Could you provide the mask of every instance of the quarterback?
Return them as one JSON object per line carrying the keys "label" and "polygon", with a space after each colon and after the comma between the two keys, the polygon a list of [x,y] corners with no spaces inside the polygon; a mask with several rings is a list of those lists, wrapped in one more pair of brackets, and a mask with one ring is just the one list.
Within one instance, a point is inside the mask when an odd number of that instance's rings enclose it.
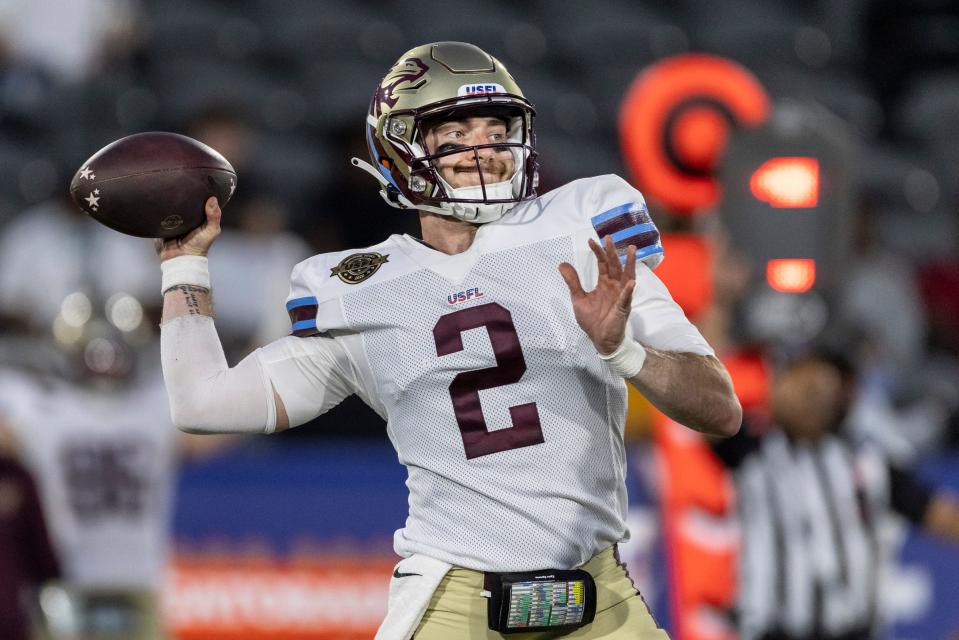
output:
{"label": "quarterback", "polygon": [[206,254],[219,232],[220,210],[214,197],[207,201],[207,223],[186,236],[157,244],[163,273],[162,363],[174,422],[182,429],[197,432],[272,432],[304,424],[355,392],[385,420],[388,435],[408,473],[409,517],[393,541],[399,557],[390,587],[389,611],[377,637],[428,640],[456,638],[547,638],[664,638],[616,556],[616,543],[627,538],[624,435],[627,380],[671,418],[705,433],[727,437],[738,430],[742,413],[725,370],[653,272],[664,254],[641,194],[615,175],[581,179],[539,196],[533,108],[502,63],[472,44],[445,42],[416,47],[399,58],[375,91],[366,120],[370,161],[352,160],[376,179],[387,204],[418,213],[422,238],[396,234],[374,246],[315,256],[294,267],[288,303],[293,334],[259,349],[232,368],[226,362],[215,328]]}

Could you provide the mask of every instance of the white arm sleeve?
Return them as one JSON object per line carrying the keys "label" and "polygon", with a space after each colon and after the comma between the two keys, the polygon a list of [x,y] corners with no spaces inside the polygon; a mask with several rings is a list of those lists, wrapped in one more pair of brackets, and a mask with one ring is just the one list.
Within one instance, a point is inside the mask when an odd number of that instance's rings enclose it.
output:
{"label": "white arm sleeve", "polygon": [[304,338],[288,336],[259,349],[255,353],[265,374],[283,402],[291,427],[303,424],[331,409],[354,392],[361,391],[362,385],[342,340],[327,334],[323,334]]}
{"label": "white arm sleeve", "polygon": [[274,388],[282,400],[291,426],[299,426],[334,407],[357,388],[356,376],[345,349],[336,339],[326,336],[305,338],[285,337],[257,350],[231,369],[228,365],[212,319],[207,316],[183,316],[161,326],[161,359],[173,423],[181,430],[193,433],[272,433],[276,426],[276,410],[273,397]]}
{"label": "white arm sleeve", "polygon": [[252,354],[231,369],[228,365],[212,317],[200,315],[186,315],[161,325],[161,360],[173,424],[179,429],[193,433],[270,433],[276,427],[276,414],[270,382],[256,354]]}

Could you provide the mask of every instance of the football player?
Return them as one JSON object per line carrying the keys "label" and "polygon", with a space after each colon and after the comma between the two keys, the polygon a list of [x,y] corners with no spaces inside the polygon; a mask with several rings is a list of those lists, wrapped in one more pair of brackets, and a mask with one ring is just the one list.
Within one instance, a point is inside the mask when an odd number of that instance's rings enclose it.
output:
{"label": "football player", "polygon": [[159,607],[159,591],[168,559],[177,434],[170,426],[163,384],[153,367],[152,375],[137,375],[133,367],[136,351],[100,317],[86,322],[72,352],[58,352],[63,362],[37,375],[6,367],[0,368],[0,420],[6,421],[22,446],[23,459],[36,476],[51,535],[63,569],[61,597],[69,606],[68,611],[47,611],[51,638],[73,637],[122,638],[129,640],[156,640],[164,637]]}
{"label": "football player", "polygon": [[215,328],[206,253],[219,232],[220,210],[214,198],[207,201],[207,223],[183,238],[158,243],[163,279],[162,356],[174,423],[185,430],[270,432],[304,424],[355,392],[386,420],[387,432],[409,474],[409,517],[393,541],[400,560],[392,578],[389,611],[377,638],[501,638],[503,632],[526,632],[516,637],[623,638],[664,638],[616,556],[616,543],[627,538],[623,429],[627,380],[668,416],[704,433],[727,436],[738,431],[742,413],[725,370],[653,272],[664,254],[641,194],[615,175],[581,179],[538,197],[534,109],[500,61],[471,44],[444,42],[419,46],[402,55],[377,88],[365,121],[371,162],[352,160],[376,178],[387,204],[419,214],[422,236],[394,235],[375,246],[315,256],[294,267],[288,307],[293,335],[261,348],[231,369],[225,360]]}

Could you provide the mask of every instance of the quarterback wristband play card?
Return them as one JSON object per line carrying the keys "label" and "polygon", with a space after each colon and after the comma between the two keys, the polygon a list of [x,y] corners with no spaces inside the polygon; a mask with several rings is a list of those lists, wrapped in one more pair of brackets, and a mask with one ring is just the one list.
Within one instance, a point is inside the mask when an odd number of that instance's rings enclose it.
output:
{"label": "quarterback wristband play card", "polygon": [[490,629],[504,633],[573,629],[587,624],[593,620],[595,613],[595,584],[591,575],[582,570],[564,571],[547,570],[539,572],[500,574],[486,574],[486,590],[483,595],[489,598],[488,620]]}

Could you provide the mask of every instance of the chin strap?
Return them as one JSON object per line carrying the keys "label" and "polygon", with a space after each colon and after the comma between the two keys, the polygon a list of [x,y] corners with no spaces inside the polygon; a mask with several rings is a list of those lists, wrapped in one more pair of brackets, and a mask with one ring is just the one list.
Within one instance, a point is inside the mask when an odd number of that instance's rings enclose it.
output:
{"label": "chin strap", "polygon": [[359,158],[353,157],[351,160],[352,165],[366,172],[376,179],[385,190],[390,187],[396,188],[384,175],[373,166],[367,162]]}
{"label": "chin strap", "polygon": [[[408,202],[390,181],[372,165],[361,159],[354,157],[351,160],[352,165],[364,171],[376,179],[381,186],[379,193],[382,198],[389,206],[402,209],[415,208],[412,204]],[[395,201],[388,196],[389,189],[393,189],[397,195]]]}

